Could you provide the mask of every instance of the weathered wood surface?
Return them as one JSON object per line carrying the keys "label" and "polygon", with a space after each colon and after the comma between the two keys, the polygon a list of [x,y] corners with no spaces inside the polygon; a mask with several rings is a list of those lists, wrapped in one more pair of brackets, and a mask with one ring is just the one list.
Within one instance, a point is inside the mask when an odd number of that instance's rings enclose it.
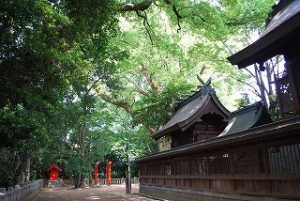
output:
{"label": "weathered wood surface", "polygon": [[0,188],[0,201],[31,201],[39,192],[42,188],[43,184],[43,180],[35,180],[37,181],[28,182],[23,184],[17,185],[14,187],[9,187],[8,189],[4,188]]}
{"label": "weathered wood surface", "polygon": [[236,145],[229,148],[225,148],[221,150],[193,153],[170,158],[157,159],[139,164],[140,174],[140,185],[162,186],[183,189],[204,190],[217,192],[241,194],[277,197],[293,198],[300,199],[300,135],[294,138],[265,142],[258,142],[251,144],[240,146]]}
{"label": "weathered wood surface", "polygon": [[[112,178],[111,184],[125,184],[126,179],[124,178]],[[134,184],[139,184],[139,179],[138,177],[134,177],[132,178],[131,179],[131,183]],[[100,185],[106,185],[106,179],[100,179],[99,182]]]}

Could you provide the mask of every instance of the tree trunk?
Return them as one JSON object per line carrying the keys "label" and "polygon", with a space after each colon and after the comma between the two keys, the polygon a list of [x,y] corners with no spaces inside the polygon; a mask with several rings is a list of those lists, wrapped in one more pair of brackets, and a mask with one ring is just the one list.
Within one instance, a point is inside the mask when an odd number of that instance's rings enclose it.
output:
{"label": "tree trunk", "polygon": [[85,179],[85,175],[82,173],[80,173],[80,188],[84,188],[86,184]]}
{"label": "tree trunk", "polygon": [[30,165],[31,159],[30,161],[30,156],[26,156],[24,160],[23,158],[24,161],[22,167],[23,165],[22,171],[20,176],[20,180],[18,180],[22,183],[27,182],[29,182],[30,178]]}
{"label": "tree trunk", "polygon": [[25,182],[29,182],[30,180],[30,172],[31,158],[30,156],[27,156],[25,164]]}
{"label": "tree trunk", "polygon": [[81,177],[80,179],[81,175],[79,172],[74,172],[74,182],[75,188],[80,188],[81,186]]}
{"label": "tree trunk", "polygon": [[259,88],[262,102],[263,102],[263,106],[264,104],[267,108],[268,107],[268,103],[266,97],[264,82],[263,82],[261,73],[258,66],[255,64],[254,63],[255,71],[255,78]]}
{"label": "tree trunk", "polygon": [[279,64],[277,63],[272,65],[269,61],[268,63],[267,61],[266,66],[267,75],[268,85],[269,90],[268,93],[269,109],[275,111],[276,107],[276,99],[274,97],[274,91],[272,85],[272,75],[274,75],[274,66]]}
{"label": "tree trunk", "polygon": [[131,194],[131,169],[130,165],[131,166],[130,162],[129,153],[127,159],[127,163],[128,167],[127,165],[126,178],[126,192],[127,194]]}
{"label": "tree trunk", "polygon": [[[79,156],[81,159],[82,164],[80,164],[84,167],[89,167],[87,164],[86,158],[85,141],[86,123],[87,115],[88,111],[87,113],[86,95],[82,96],[84,97],[81,97],[83,113],[82,119],[79,126],[79,134],[78,132],[79,138]],[[81,188],[85,187],[85,175],[82,171],[81,173],[80,171],[78,180],[79,180],[78,184],[79,188]]]}

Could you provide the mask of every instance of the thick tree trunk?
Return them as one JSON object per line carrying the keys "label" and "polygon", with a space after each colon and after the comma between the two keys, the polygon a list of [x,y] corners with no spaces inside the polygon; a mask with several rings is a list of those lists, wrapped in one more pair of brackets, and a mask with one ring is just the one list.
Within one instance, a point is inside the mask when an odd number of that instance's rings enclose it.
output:
{"label": "thick tree trunk", "polygon": [[77,172],[72,173],[74,174],[74,184],[75,188],[84,188],[85,186],[85,177],[83,173]]}
{"label": "thick tree trunk", "polygon": [[85,177],[85,176],[82,172],[80,178],[81,179],[80,182],[80,188],[84,188],[86,186]]}
{"label": "thick tree trunk", "polygon": [[75,188],[80,188],[81,186],[81,174],[78,172],[74,172],[74,182]]}
{"label": "thick tree trunk", "polygon": [[25,164],[25,182],[29,182],[30,180],[30,172],[31,158],[32,157],[28,156],[27,157]]}
{"label": "thick tree trunk", "polygon": [[30,156],[26,156],[26,158],[24,159],[22,171],[21,173],[19,182],[23,183],[25,182],[29,182],[30,178],[30,168],[31,158]]}
{"label": "thick tree trunk", "polygon": [[[78,136],[79,140],[79,157],[81,158],[82,166],[87,168],[88,170],[88,167],[86,159],[85,140],[86,126],[86,121],[88,112],[87,111],[86,96],[88,95],[85,95],[81,96],[81,97],[83,113],[82,119],[79,126]],[[78,182],[77,184],[78,188],[82,188],[85,187],[86,183],[85,182],[85,176],[83,172],[79,172],[78,175]]]}

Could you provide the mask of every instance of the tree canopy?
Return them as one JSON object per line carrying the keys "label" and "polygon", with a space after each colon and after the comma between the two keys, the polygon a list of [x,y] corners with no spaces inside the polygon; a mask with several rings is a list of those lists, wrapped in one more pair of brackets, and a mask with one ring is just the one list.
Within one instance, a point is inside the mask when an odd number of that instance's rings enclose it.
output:
{"label": "tree canopy", "polygon": [[[0,186],[10,186],[27,178],[26,170],[31,169],[31,177],[45,177],[47,168],[53,162],[58,163],[68,175],[74,177],[77,187],[83,185],[86,178],[91,178],[93,161],[104,160],[107,155],[116,155],[125,160],[129,155],[132,159],[158,150],[156,143],[149,137],[171,117],[176,102],[185,99],[195,89],[210,77],[218,95],[225,105],[232,110],[250,101],[248,97],[257,97],[263,100],[266,105],[272,106],[275,100],[272,86],[267,84],[260,71],[240,71],[228,63],[225,58],[250,43],[264,29],[265,21],[275,0],[248,0],[218,0],[214,1],[198,0],[189,1],[173,0],[143,0],[137,1],[111,0],[62,0],[22,0],[18,1],[4,0],[0,7],[0,139]],[[266,74],[271,84],[273,70],[280,58],[270,62]]]}

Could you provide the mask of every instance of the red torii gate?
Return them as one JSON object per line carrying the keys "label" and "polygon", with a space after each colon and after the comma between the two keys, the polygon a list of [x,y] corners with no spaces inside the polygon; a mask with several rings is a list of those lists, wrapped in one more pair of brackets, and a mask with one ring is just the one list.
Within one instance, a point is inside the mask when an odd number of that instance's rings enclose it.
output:
{"label": "red torii gate", "polygon": [[[110,161],[108,161],[106,165],[106,183],[109,187],[111,184],[112,176],[111,172],[112,172],[111,168],[112,170],[112,162]],[[99,162],[95,162],[94,169],[94,184],[97,185],[98,183],[99,166]]]}

